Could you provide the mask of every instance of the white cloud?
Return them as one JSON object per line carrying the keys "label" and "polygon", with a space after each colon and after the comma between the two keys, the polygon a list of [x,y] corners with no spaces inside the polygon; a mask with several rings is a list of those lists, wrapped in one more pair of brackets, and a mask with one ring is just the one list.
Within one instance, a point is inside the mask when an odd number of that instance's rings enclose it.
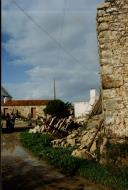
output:
{"label": "white cloud", "polygon": [[[93,9],[96,4],[88,0],[80,0],[79,4],[75,1],[69,0],[71,1],[49,0],[51,1],[32,0],[30,5],[27,1],[19,0],[18,2],[36,21],[48,32],[44,32],[38,27],[12,4],[9,9],[10,4],[3,1],[2,26],[2,32],[8,34],[10,38],[5,42],[3,42],[3,47],[15,58],[9,62],[15,66],[22,65],[28,65],[32,66],[26,72],[28,76],[28,81],[18,85],[14,83],[13,84],[9,83],[7,85],[12,94],[14,93],[16,98],[47,98],[52,97],[52,83],[55,78],[58,86],[57,90],[60,98],[66,99],[71,101],[75,101],[87,96],[90,88],[98,88],[99,84],[98,69],[98,57],[97,44],[95,20],[96,13]],[[57,41],[62,44],[63,48],[61,49],[55,41]],[[62,12],[64,4],[66,7],[68,12]],[[92,10],[88,11],[88,7],[92,6]],[[55,40],[53,40],[47,35],[51,35]],[[85,7],[85,13],[83,10],[83,4]],[[43,6],[43,10],[41,10]]]}

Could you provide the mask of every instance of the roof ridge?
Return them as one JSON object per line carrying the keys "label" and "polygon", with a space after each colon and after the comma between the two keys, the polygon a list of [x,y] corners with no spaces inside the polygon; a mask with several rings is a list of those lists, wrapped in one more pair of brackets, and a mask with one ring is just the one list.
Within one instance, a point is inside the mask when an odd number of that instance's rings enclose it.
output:
{"label": "roof ridge", "polygon": [[12,97],[5,88],[5,86],[4,88],[1,84],[1,93],[3,89],[3,93],[4,91],[6,95],[7,94],[8,97],[12,98]]}

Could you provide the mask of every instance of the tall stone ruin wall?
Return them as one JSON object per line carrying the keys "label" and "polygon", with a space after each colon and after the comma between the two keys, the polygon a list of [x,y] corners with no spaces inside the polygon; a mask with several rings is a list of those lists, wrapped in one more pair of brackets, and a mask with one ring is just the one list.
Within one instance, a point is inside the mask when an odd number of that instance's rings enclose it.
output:
{"label": "tall stone ruin wall", "polygon": [[107,134],[114,136],[123,137],[128,137],[128,0],[107,0],[103,3],[97,7],[97,31],[99,51],[100,65],[100,72],[102,95],[102,99],[104,119],[105,130]]}

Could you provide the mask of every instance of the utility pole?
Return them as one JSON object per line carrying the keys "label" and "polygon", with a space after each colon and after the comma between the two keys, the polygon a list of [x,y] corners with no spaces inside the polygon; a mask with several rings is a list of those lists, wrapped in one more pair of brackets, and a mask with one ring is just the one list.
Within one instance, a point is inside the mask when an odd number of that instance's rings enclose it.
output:
{"label": "utility pole", "polygon": [[56,91],[55,80],[54,81],[54,100],[56,100]]}

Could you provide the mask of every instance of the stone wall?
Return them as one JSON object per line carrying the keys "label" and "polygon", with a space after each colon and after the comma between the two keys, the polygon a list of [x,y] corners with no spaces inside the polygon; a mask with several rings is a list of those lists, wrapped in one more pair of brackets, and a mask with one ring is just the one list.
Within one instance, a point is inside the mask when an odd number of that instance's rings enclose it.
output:
{"label": "stone wall", "polygon": [[100,73],[101,81],[103,110],[105,130],[107,134],[114,135],[119,137],[128,136],[128,0],[106,0],[105,3],[100,4],[97,8],[97,31],[99,51],[100,63]]}
{"label": "stone wall", "polygon": [[39,116],[43,117],[44,115],[44,111],[43,111],[46,106],[44,105],[40,105],[42,106],[2,106],[1,108],[1,112],[5,113],[4,112],[4,109],[8,109],[6,110],[6,114],[8,112],[9,113],[13,112],[16,113],[17,109],[21,114],[22,116],[27,117],[28,117],[29,112],[31,115],[31,110],[32,108],[36,108],[36,118]]}

